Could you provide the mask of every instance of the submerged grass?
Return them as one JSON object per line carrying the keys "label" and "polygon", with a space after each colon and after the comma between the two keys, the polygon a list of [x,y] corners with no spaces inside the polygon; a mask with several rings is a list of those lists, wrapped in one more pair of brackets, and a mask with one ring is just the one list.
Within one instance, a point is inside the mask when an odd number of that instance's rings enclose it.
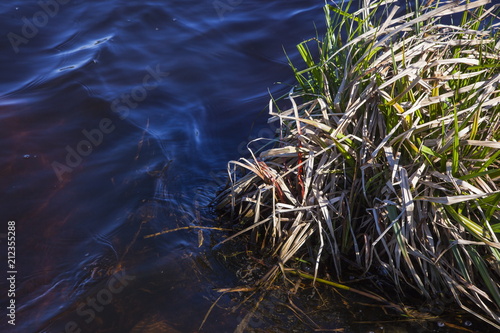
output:
{"label": "submerged grass", "polygon": [[358,268],[360,274],[374,272],[391,281],[403,301],[406,294],[418,294],[431,304],[451,298],[462,308],[500,329],[500,164],[500,72],[499,5],[487,6],[489,0],[436,2],[428,1],[426,6],[401,12],[392,2],[366,0],[358,11],[349,11],[350,3],[325,5],[327,29],[323,39],[314,38],[297,45],[306,67],[290,63],[298,83],[287,96],[291,107],[281,111],[274,100],[270,100],[270,122],[279,122],[281,128],[271,149],[250,152],[251,157],[229,162],[230,186],[219,195],[216,201],[219,212],[230,212],[239,229],[230,239],[249,232],[255,246],[274,264],[258,283],[262,285],[272,284],[281,273],[285,277],[292,258],[306,257],[313,263],[315,280],[321,267],[326,267],[341,280],[344,260]]}

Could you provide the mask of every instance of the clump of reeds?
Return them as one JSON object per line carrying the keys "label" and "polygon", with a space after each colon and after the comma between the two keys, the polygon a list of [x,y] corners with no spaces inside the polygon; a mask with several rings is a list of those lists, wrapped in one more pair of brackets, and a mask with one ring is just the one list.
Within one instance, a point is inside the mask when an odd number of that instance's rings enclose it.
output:
{"label": "clump of reeds", "polygon": [[281,111],[271,99],[269,122],[279,121],[280,129],[272,147],[251,152],[251,157],[229,162],[230,186],[217,197],[217,209],[231,212],[241,227],[238,233],[251,232],[253,242],[267,250],[267,255],[275,260],[275,265],[260,281],[272,282],[287,266],[293,258],[312,252],[316,278],[320,265],[326,265],[341,278],[343,257],[355,264],[361,272],[376,271],[390,279],[401,297],[411,289],[430,301],[450,296],[463,308],[500,329],[500,207],[500,51],[498,5],[486,7],[488,0],[435,2],[400,15],[397,6],[389,6],[390,1],[366,1],[362,9],[350,13],[347,6],[325,5],[327,31],[322,39],[314,38],[297,46],[307,68],[291,64],[298,83],[288,96],[292,108]]}

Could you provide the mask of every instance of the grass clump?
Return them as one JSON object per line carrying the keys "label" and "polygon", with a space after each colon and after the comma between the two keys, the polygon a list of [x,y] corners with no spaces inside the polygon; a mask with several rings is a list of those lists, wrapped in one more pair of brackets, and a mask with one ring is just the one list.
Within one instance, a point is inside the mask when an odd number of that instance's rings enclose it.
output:
{"label": "grass clump", "polygon": [[341,279],[345,261],[356,267],[360,273],[377,272],[392,283],[403,301],[406,294],[415,294],[431,303],[450,298],[466,310],[500,329],[500,177],[500,51],[498,5],[487,6],[488,0],[469,1],[427,2],[426,6],[404,11],[386,1],[365,0],[363,8],[349,12],[350,3],[325,5],[327,29],[323,39],[315,38],[297,45],[306,67],[291,63],[297,83],[288,96],[291,107],[281,111],[274,100],[270,102],[270,122],[279,121],[280,129],[273,146],[251,152],[251,157],[229,162],[230,186],[217,197],[217,209],[231,213],[240,230],[233,238],[249,231],[253,243],[274,264],[259,282],[272,283],[282,272],[284,276],[293,258],[309,258],[313,265],[315,279],[323,267]]}

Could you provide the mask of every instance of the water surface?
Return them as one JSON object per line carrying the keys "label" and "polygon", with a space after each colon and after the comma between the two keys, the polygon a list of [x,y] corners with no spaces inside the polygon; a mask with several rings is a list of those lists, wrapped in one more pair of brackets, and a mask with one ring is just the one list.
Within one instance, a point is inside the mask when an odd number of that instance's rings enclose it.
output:
{"label": "water surface", "polygon": [[[323,1],[301,0],[277,1],[87,1],[53,0],[48,2],[12,1],[0,4],[0,73],[0,144],[1,224],[16,221],[16,326],[8,325],[3,314],[0,325],[2,332],[196,332],[212,303],[221,295],[215,289],[239,284],[234,273],[213,257],[210,251],[210,242],[222,236],[217,232],[184,230],[150,238],[143,237],[165,230],[192,225],[214,225],[213,217],[206,208],[223,178],[227,161],[240,156],[247,141],[259,135],[270,135],[265,109],[271,92],[276,97],[288,91],[292,76],[283,49],[294,60],[298,60],[294,45],[317,34],[313,22],[321,32]],[[244,314],[215,307],[204,326],[205,332],[234,332]],[[334,310],[328,328],[343,328],[347,331],[365,331],[366,326],[347,323],[349,311]],[[254,329],[284,331],[290,328],[281,322],[252,321]],[[222,307],[231,307],[231,297],[220,300]],[[8,301],[2,300],[1,305],[4,310]]]}

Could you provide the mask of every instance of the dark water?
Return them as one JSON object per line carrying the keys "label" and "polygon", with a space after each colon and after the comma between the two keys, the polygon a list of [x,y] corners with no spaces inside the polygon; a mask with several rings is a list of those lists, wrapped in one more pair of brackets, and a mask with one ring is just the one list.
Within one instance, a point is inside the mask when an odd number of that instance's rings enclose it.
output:
{"label": "dark water", "polygon": [[[51,1],[4,1],[0,6],[0,74],[0,159],[2,258],[7,254],[7,221],[15,221],[15,297],[7,297],[8,284],[2,278],[0,332],[195,332],[212,304],[220,294],[213,289],[237,285],[235,274],[211,256],[210,241],[222,236],[217,232],[184,230],[150,238],[143,237],[163,230],[192,225],[213,225],[212,216],[205,208],[219,186],[228,160],[241,156],[243,144],[257,135],[270,135],[263,109],[269,101],[269,89],[276,97],[289,89],[286,85],[276,85],[275,81],[292,82],[283,47],[296,60],[295,44],[315,35],[314,21],[321,31],[323,1],[302,0],[277,1],[224,0],[220,1]],[[243,315],[215,307],[202,330],[209,332],[233,332]],[[349,324],[348,312],[337,305],[332,307],[330,328],[344,328],[348,331],[380,331],[379,326]],[[9,324],[6,308],[15,299],[15,326]],[[2,263],[2,276],[10,275],[6,258]],[[263,331],[272,324],[252,323]],[[220,305],[230,307],[230,298],[222,298]],[[275,323],[273,330],[279,331],[280,323]]]}

